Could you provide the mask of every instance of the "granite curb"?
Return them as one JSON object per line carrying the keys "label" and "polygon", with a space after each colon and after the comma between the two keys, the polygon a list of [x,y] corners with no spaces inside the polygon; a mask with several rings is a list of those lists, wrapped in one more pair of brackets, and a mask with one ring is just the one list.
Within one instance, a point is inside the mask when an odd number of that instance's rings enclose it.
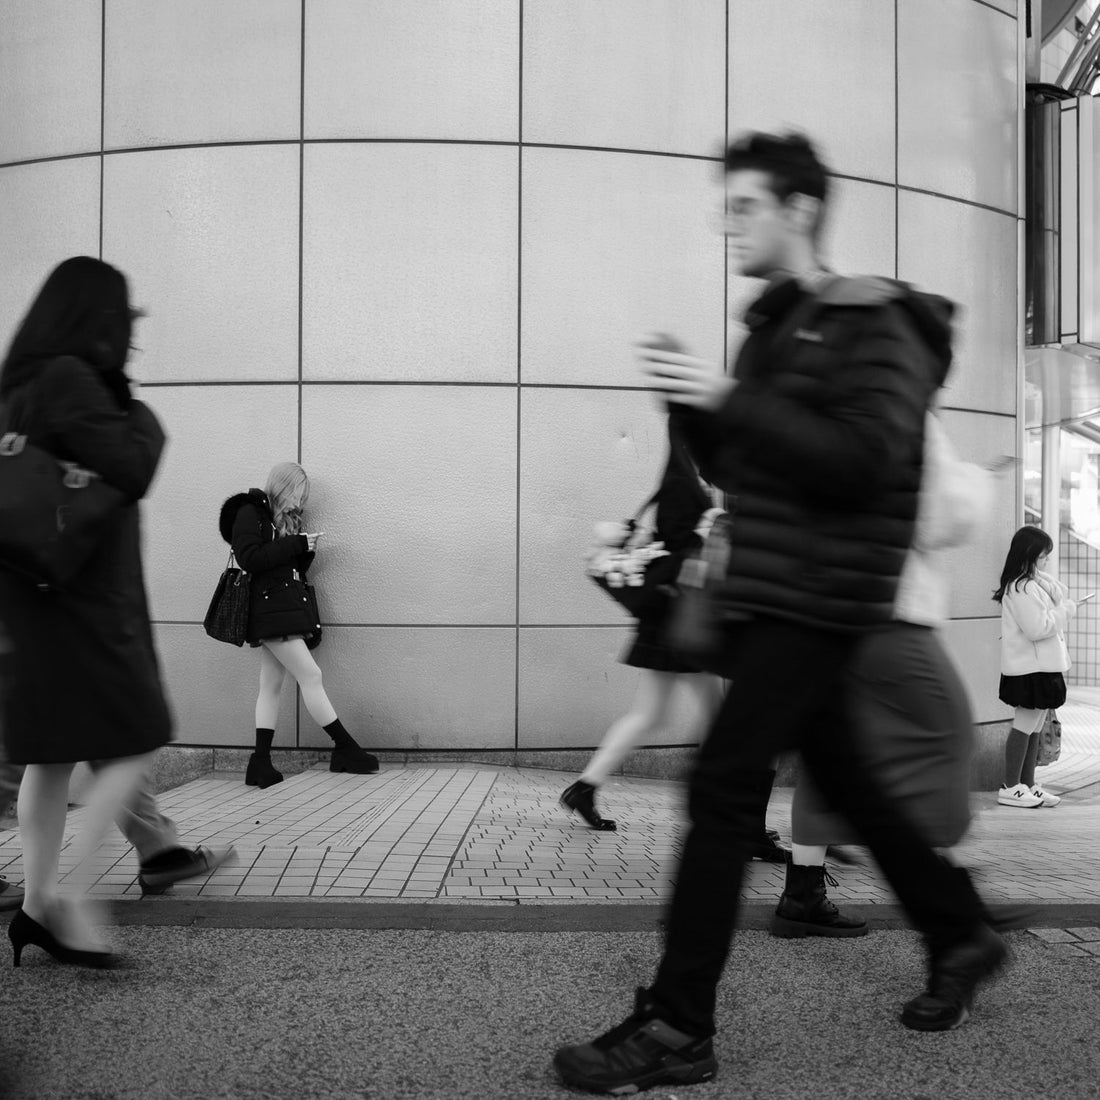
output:
{"label": "granite curb", "polygon": [[[611,901],[571,902],[488,900],[457,904],[445,899],[421,899],[413,903],[402,899],[283,901],[264,899],[177,899],[152,897],[134,901],[114,901],[110,907],[112,921],[122,926],[246,929],[251,928],[401,930],[430,930],[460,932],[621,932],[648,931],[659,927],[664,907],[660,902]],[[1027,929],[1100,926],[1100,902],[1035,902],[1029,899],[1017,903],[1034,906],[1034,914],[1025,924]],[[910,927],[899,905],[891,903],[845,903],[844,913],[867,920],[872,930],[898,930]],[[743,902],[738,927],[745,930],[768,930],[775,903]]]}

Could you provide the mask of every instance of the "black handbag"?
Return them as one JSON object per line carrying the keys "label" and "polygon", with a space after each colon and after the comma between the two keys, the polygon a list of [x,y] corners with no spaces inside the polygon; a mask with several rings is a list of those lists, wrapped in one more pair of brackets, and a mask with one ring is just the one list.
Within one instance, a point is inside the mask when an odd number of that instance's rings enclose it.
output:
{"label": "black handbag", "polygon": [[126,502],[123,492],[105,483],[97,473],[62,460],[28,441],[25,435],[10,430],[0,437],[0,567],[16,572],[41,588],[63,588],[77,576]]}
{"label": "black handbag", "polygon": [[255,595],[254,626],[258,638],[275,639],[300,636],[306,640],[308,648],[315,648],[321,640],[322,631],[314,586],[305,581],[298,570],[294,568],[291,578],[276,581],[258,589]]}
{"label": "black handbag", "polygon": [[219,578],[203,623],[206,633],[214,639],[240,647],[246,640],[249,610],[250,590],[249,575],[237,566],[231,553],[226,569]]}

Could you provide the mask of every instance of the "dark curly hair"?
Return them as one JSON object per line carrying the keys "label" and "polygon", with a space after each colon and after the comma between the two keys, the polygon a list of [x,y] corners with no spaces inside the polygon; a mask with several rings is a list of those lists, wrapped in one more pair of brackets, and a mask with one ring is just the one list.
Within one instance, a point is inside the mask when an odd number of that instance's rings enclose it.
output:
{"label": "dark curly hair", "polygon": [[765,173],[769,179],[769,188],[781,202],[786,202],[793,194],[801,194],[820,201],[821,209],[814,231],[815,237],[820,233],[825,205],[829,194],[828,172],[808,138],[796,131],[779,135],[755,131],[742,135],[727,147],[724,158],[725,173],[753,170]]}

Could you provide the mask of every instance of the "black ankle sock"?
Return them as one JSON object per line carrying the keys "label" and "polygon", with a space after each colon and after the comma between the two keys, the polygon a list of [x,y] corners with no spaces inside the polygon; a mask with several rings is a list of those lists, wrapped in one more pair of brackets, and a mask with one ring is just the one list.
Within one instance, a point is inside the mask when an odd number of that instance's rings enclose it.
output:
{"label": "black ankle sock", "polygon": [[336,748],[357,747],[357,744],[343,726],[341,721],[337,718],[331,723],[323,727],[324,731],[330,736]]}
{"label": "black ankle sock", "polygon": [[256,743],[255,750],[258,755],[265,756],[270,756],[270,751],[272,746],[274,735],[274,729],[256,728]]}

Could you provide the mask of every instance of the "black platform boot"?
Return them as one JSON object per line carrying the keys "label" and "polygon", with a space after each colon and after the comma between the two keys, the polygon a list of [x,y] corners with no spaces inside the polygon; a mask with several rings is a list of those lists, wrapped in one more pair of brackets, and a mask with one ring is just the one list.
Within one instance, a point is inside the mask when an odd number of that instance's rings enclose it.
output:
{"label": "black platform boot", "polygon": [[799,938],[812,935],[830,937],[854,937],[866,935],[868,929],[866,922],[853,918],[844,917],[827,897],[825,882],[834,886],[838,883],[828,874],[823,866],[808,866],[788,864],[786,874],[786,884],[771,925],[771,934],[783,938]]}
{"label": "black platform boot", "polygon": [[269,753],[253,752],[250,756],[247,764],[245,780],[246,785],[258,787],[264,789],[283,781],[283,775],[273,765]]}
{"label": "black platform boot", "polygon": [[599,831],[618,831],[615,821],[601,817],[595,808],[595,794],[597,787],[582,780],[578,780],[565,790],[560,798],[561,805],[579,814],[592,829]]}
{"label": "black platform boot", "polygon": [[358,774],[373,774],[379,771],[379,762],[377,757],[363,749],[348,733],[338,718],[323,728],[335,742],[330,759],[330,772]]}

